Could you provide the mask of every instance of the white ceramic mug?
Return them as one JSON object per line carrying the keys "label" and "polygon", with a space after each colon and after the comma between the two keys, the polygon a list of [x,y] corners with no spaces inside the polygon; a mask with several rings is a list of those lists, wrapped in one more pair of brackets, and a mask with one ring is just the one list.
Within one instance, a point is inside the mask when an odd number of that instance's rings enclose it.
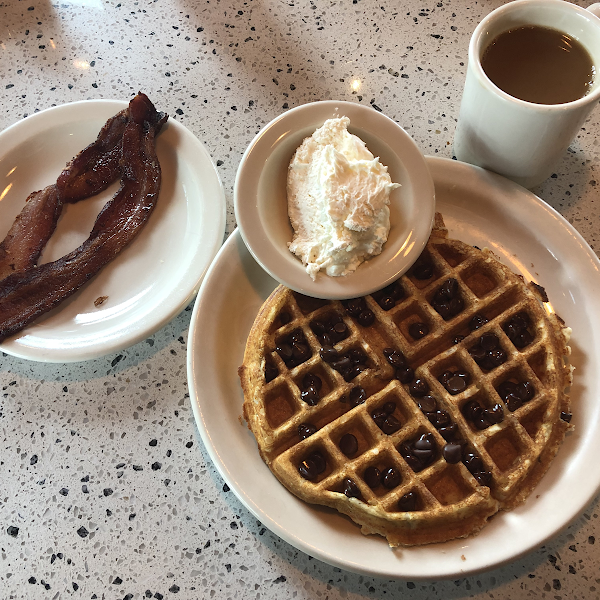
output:
{"label": "white ceramic mug", "polygon": [[[505,176],[528,188],[536,186],[550,176],[558,160],[565,151],[600,98],[600,4],[594,4],[586,10],[562,0],[515,0],[495,10],[485,17],[475,30],[470,41],[467,73],[457,128],[454,139],[454,153],[459,160],[480,166]],[[536,104],[518,99],[506,93],[494,85],[482,70],[481,59],[488,44],[500,34],[507,30],[530,25],[548,27],[562,31],[580,42],[588,50],[596,69],[593,85],[585,96],[569,103],[550,105]]]}

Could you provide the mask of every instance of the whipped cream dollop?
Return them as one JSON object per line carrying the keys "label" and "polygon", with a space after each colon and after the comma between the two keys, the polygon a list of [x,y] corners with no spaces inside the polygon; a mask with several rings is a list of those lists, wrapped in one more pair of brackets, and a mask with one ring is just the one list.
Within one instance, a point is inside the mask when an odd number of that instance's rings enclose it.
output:
{"label": "whipped cream dollop", "polygon": [[351,119],[342,117],[327,120],[311,137],[306,138],[296,151],[289,166],[287,183],[288,213],[294,231],[293,240],[288,244],[289,250],[301,259],[309,275],[315,280],[318,272],[323,269],[328,276],[342,276],[352,272],[366,259],[381,253],[383,244],[387,241],[390,227],[389,212],[390,192],[400,185],[392,181],[387,169],[369,150],[361,139],[347,131]]}

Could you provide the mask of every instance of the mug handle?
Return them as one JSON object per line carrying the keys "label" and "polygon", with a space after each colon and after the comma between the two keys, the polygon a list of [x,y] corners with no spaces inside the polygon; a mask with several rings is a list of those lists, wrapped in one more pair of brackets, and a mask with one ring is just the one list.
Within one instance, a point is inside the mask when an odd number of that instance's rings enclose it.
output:
{"label": "mug handle", "polygon": [[591,5],[585,9],[589,11],[591,12],[596,16],[600,18],[600,3],[596,3]]}

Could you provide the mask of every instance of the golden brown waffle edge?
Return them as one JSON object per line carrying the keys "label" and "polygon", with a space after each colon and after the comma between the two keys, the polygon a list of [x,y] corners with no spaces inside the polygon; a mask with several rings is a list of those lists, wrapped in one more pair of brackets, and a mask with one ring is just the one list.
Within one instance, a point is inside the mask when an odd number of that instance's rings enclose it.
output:
{"label": "golden brown waffle edge", "polygon": [[[243,415],[255,436],[261,457],[284,486],[306,502],[329,506],[352,518],[364,532],[384,535],[392,546],[440,542],[477,533],[496,512],[513,508],[525,500],[547,470],[570,426],[570,404],[566,388],[571,384],[571,368],[566,362],[570,331],[552,309],[542,288],[509,271],[488,249],[480,250],[448,237],[439,213],[429,243],[416,265],[384,294],[395,288],[393,305],[380,292],[359,301],[361,313],[347,302],[311,300],[279,285],[263,304],[251,330],[239,374],[244,394]],[[450,280],[455,279],[461,306],[448,313]],[[416,386],[415,381],[425,382],[426,391]],[[321,381],[315,394],[315,376]]]}

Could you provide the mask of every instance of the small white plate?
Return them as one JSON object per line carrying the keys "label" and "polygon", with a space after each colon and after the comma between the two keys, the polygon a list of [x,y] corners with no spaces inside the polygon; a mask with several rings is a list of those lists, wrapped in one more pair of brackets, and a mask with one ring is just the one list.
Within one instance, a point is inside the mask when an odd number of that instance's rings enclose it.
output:
{"label": "small white plate", "polygon": [[477,536],[434,545],[392,550],[380,536],[364,536],[350,520],[326,508],[308,505],[290,494],[275,478],[259,457],[254,438],[241,418],[243,398],[236,370],[241,363],[247,335],[261,304],[277,284],[251,257],[238,234],[232,235],[218,254],[201,288],[193,312],[188,343],[188,378],[193,411],[206,449],[226,482],[246,507],[271,530],[297,548],[332,565],[370,575],[416,579],[454,577],[498,566],[536,548],[566,525],[590,502],[600,486],[600,437],[597,430],[600,419],[600,371],[595,367],[600,351],[600,261],[583,239],[563,217],[528,191],[507,180],[476,167],[444,159],[427,158],[435,182],[438,208],[443,214],[451,236],[481,247],[488,246],[513,270],[544,285],[556,311],[572,328],[572,362],[576,368],[575,383],[571,390],[574,432],[568,435],[550,469],[525,504],[512,511],[498,514]]}
{"label": "small white plate", "polygon": [[[204,274],[222,243],[225,229],[225,196],[218,174],[206,149],[192,133],[170,118],[157,139],[157,153],[162,169],[162,183],[158,203],[146,226],[134,241],[85,286],[59,306],[1,344],[0,350],[21,358],[49,362],[70,362],[96,358],[132,345],[161,328],[185,307],[197,292]],[[5,236],[29,194],[54,182],[67,162],[95,139],[106,120],[127,106],[124,101],[94,100],[62,105],[37,113],[13,125],[0,134],[0,241]],[[102,194],[65,207],[57,228],[45,249],[40,262],[50,262],[76,248],[87,238],[99,211],[119,187],[118,181]],[[94,301],[101,296],[108,296],[104,303],[95,308]]]}
{"label": "small white plate", "polygon": [[[283,113],[262,129],[248,147],[241,160],[234,187],[234,201],[236,220],[243,239],[253,256],[272,277],[296,291],[313,297],[343,299],[361,296],[385,287],[407,271],[420,254],[430,235],[435,209],[435,199],[433,183],[423,156],[414,141],[396,122],[370,107],[349,102],[323,101],[303,105]],[[362,263],[356,271],[345,276],[331,277],[320,271],[313,282],[300,260],[289,251],[287,243],[292,241],[293,232],[287,213],[287,173],[291,158],[304,139],[310,136],[328,119],[343,116],[350,118],[349,132],[361,138],[373,154],[387,167],[393,182],[402,185],[390,193],[390,232],[382,253]]]}

